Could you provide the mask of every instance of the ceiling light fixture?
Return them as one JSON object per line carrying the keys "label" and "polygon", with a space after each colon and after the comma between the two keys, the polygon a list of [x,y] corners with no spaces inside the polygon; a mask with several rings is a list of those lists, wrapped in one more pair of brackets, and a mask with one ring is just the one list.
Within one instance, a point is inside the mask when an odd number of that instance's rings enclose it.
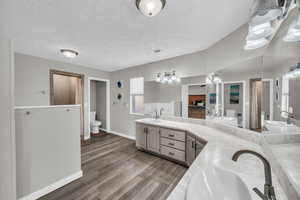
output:
{"label": "ceiling light fixture", "polygon": [[177,83],[181,82],[181,79],[180,78],[176,76],[176,71],[171,71],[173,72],[164,72],[162,76],[162,73],[158,73],[156,77],[156,82],[163,83],[167,83],[171,84],[173,83]]}
{"label": "ceiling light fixture", "polygon": [[262,24],[256,25],[249,24],[249,32],[247,38],[247,40],[257,40],[263,38],[269,37],[270,36],[274,33],[274,29],[271,24],[271,22],[267,22]]}
{"label": "ceiling light fixture", "polygon": [[206,84],[214,84],[221,83],[222,81],[222,80],[219,76],[219,75],[214,73],[210,73],[206,78]]}
{"label": "ceiling light fixture", "polygon": [[255,3],[254,7],[253,5],[255,11],[252,18],[251,23],[255,25],[262,24],[272,21],[279,18],[283,15],[283,11],[281,7],[284,6],[285,1],[281,0],[256,0]]}
{"label": "ceiling light fixture", "polygon": [[285,75],[287,78],[296,78],[300,76],[300,64],[299,62],[296,66],[292,67],[291,68],[289,72]]}
{"label": "ceiling light fixture", "polygon": [[293,22],[290,26],[286,35],[283,39],[285,42],[299,42],[300,40],[300,16],[299,14],[298,20]]}
{"label": "ceiling light fixture", "polygon": [[157,15],[165,6],[166,2],[166,0],[136,0],[136,4],[137,8],[141,11],[142,14],[148,17],[153,17]]}
{"label": "ceiling light fixture", "polygon": [[260,38],[262,39],[252,40],[247,40],[246,44],[244,48],[246,50],[251,50],[263,47],[264,46],[269,43],[269,40],[265,38]]}
{"label": "ceiling light fixture", "polygon": [[67,49],[61,49],[60,51],[65,57],[70,58],[74,58],[79,55],[79,53],[73,50]]}

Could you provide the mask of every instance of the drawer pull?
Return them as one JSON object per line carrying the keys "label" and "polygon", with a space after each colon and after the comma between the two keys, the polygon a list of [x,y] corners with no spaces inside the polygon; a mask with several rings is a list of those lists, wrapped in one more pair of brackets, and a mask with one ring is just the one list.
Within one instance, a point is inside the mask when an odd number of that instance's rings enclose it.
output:
{"label": "drawer pull", "polygon": [[169,133],[169,137],[174,137],[176,135],[170,134]]}
{"label": "drawer pull", "polygon": [[174,156],[174,153],[173,152],[169,152],[169,155]]}
{"label": "drawer pull", "polygon": [[169,145],[174,146],[174,143],[169,143]]}

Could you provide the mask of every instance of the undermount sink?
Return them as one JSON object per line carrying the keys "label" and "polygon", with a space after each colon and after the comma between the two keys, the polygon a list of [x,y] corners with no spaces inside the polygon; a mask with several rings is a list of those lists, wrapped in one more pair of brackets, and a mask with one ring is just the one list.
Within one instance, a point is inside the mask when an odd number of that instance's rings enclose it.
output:
{"label": "undermount sink", "polygon": [[212,166],[209,168],[203,169],[196,175],[192,178],[188,186],[186,200],[228,200],[251,200],[251,196],[247,187],[239,176],[229,171],[220,168],[218,167]]}

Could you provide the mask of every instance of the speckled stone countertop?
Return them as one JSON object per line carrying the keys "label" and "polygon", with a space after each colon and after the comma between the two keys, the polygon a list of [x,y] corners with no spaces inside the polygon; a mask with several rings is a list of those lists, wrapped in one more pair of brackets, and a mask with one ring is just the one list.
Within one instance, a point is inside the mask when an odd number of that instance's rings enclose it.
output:
{"label": "speckled stone countertop", "polygon": [[[195,174],[199,172],[202,166],[210,164],[219,165],[221,164],[223,168],[234,172],[239,175],[241,179],[245,182],[249,190],[253,200],[261,200],[252,190],[253,187],[257,187],[263,191],[264,179],[264,170],[263,165],[259,159],[251,155],[242,155],[237,163],[231,160],[234,153],[242,149],[252,150],[262,154],[263,152],[259,144],[245,140],[208,126],[199,124],[192,123],[171,121],[167,120],[142,119],[135,122],[140,123],[157,126],[176,129],[186,131],[207,141],[207,144],[188,170],[181,180],[172,192],[168,198],[168,200],[185,200],[188,186],[191,179]],[[275,174],[273,172],[273,184],[275,188],[276,194],[278,200],[288,200],[279,183]]]}
{"label": "speckled stone countertop", "polygon": [[296,190],[297,194],[298,192],[298,198],[300,195],[300,143],[295,143],[291,144],[284,144],[274,145],[270,146],[271,149],[274,155],[276,155],[275,159],[277,160],[277,161],[281,166],[286,175],[287,175],[290,182]]}

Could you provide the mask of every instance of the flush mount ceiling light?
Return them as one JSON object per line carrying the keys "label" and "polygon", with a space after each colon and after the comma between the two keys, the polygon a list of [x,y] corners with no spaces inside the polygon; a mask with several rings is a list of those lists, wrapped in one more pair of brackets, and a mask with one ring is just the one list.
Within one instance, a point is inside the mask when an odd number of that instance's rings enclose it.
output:
{"label": "flush mount ceiling light", "polygon": [[257,40],[263,38],[269,37],[270,36],[274,33],[274,29],[271,25],[271,22],[267,22],[262,24],[256,25],[249,25],[249,32],[247,38],[247,40]]}
{"label": "flush mount ceiling light", "polygon": [[292,23],[290,26],[286,35],[283,39],[284,41],[289,42],[296,42],[300,41],[300,15],[298,19],[298,20]]}
{"label": "flush mount ceiling light", "polygon": [[171,84],[174,83],[178,83],[182,80],[180,78],[176,76],[176,71],[171,71],[173,72],[166,72],[162,74],[163,73],[158,73],[156,77],[156,82],[163,83],[167,83]]}
{"label": "flush mount ceiling light", "polygon": [[289,72],[285,75],[287,78],[296,78],[300,76],[300,64],[299,62],[296,66],[292,67],[291,68]]}
{"label": "flush mount ceiling light", "polygon": [[251,23],[254,25],[262,24],[268,22],[275,20],[282,16],[283,14],[282,6],[284,6],[285,2],[285,0],[256,0],[255,3],[254,7],[253,5],[255,11],[252,18]]}
{"label": "flush mount ceiling light", "polygon": [[206,84],[215,84],[223,82],[221,81],[223,80],[219,77],[220,76],[214,73],[210,73],[206,78]]}
{"label": "flush mount ceiling light", "polygon": [[78,56],[79,53],[73,50],[67,49],[61,49],[60,51],[65,57],[70,58],[76,58],[74,57]]}
{"label": "flush mount ceiling light", "polygon": [[251,50],[263,47],[264,46],[269,43],[269,40],[265,38],[260,38],[262,39],[254,40],[247,40],[247,42],[244,48],[246,50]]}
{"label": "flush mount ceiling light", "polygon": [[166,0],[136,0],[136,4],[137,8],[141,11],[141,13],[148,17],[153,17],[157,15],[165,6],[166,2]]}

